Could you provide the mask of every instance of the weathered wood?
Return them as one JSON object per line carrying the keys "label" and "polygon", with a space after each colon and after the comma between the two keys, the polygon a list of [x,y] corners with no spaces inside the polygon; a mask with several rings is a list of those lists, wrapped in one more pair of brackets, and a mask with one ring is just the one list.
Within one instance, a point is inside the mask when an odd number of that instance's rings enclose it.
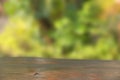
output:
{"label": "weathered wood", "polygon": [[103,61],[85,60],[67,60],[49,59],[31,58],[0,58],[0,80],[120,80],[120,61]]}

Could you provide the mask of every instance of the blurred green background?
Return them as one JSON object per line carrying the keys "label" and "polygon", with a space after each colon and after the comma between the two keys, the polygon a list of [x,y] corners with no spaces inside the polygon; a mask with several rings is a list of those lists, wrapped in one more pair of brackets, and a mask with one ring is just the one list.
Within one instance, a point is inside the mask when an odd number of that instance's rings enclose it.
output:
{"label": "blurred green background", "polygon": [[84,59],[90,59],[111,60],[119,60],[120,58],[120,18],[120,0],[0,0],[1,2],[1,7],[0,5],[1,12],[6,18],[7,16],[7,22],[5,26],[4,27],[3,31],[0,32],[0,56],[3,57],[36,57],[51,58]]}

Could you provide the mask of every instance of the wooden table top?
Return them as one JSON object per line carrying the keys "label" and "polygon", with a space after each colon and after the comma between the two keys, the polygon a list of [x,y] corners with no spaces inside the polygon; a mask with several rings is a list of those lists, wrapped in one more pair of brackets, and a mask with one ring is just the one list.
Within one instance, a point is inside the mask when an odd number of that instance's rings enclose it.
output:
{"label": "wooden table top", "polygon": [[0,58],[0,80],[120,80],[120,61],[105,61],[87,60],[70,60],[50,59],[32,58]]}

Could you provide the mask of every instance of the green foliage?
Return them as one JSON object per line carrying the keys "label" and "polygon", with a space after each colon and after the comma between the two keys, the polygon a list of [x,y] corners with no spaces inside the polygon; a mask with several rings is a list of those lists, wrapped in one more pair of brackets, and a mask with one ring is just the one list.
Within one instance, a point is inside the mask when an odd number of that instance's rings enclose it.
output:
{"label": "green foliage", "polygon": [[[31,5],[29,0],[20,0],[18,4],[18,0],[9,0],[9,1],[5,3],[5,9],[7,13],[11,16],[9,21],[10,21],[6,27],[5,31],[0,35],[0,41],[1,53],[5,53],[3,55],[6,53],[7,55],[10,54],[10,56],[35,56],[40,57],[61,58],[68,58],[89,59],[116,59],[115,55],[116,56],[120,57],[117,55],[117,48],[116,43],[112,35],[107,32],[107,28],[105,28],[104,23],[99,17],[102,10],[102,9],[99,4],[97,4],[95,0],[87,1],[82,3],[83,6],[79,8],[75,7],[77,5],[75,4],[68,4],[66,3],[62,0],[50,0],[52,2],[47,2],[49,0],[43,0],[48,4],[40,5],[44,3],[40,3],[35,6],[40,7],[38,13],[33,11],[33,9],[29,6]],[[52,39],[53,37],[55,41],[52,45],[47,45],[43,44],[41,36],[39,31],[38,30],[38,26],[33,17],[32,18],[29,16],[33,15],[33,14],[37,16],[48,17],[54,19],[55,19],[57,15],[57,20],[54,20],[55,30],[56,31],[51,32]],[[58,13],[63,13],[65,14],[60,17],[59,17]],[[53,3],[57,3],[59,5],[57,5]],[[42,5],[42,9],[41,11],[41,7]],[[16,15],[16,17],[12,16]],[[40,0],[35,0],[38,1]]]}

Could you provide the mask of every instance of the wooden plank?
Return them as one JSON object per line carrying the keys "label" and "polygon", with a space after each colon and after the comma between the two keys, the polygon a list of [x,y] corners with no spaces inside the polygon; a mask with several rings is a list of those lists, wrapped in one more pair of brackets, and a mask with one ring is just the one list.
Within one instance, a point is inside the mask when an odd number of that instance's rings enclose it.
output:
{"label": "wooden plank", "polygon": [[120,61],[103,61],[85,60],[70,60],[50,59],[32,58],[0,58],[0,80],[120,80]]}

